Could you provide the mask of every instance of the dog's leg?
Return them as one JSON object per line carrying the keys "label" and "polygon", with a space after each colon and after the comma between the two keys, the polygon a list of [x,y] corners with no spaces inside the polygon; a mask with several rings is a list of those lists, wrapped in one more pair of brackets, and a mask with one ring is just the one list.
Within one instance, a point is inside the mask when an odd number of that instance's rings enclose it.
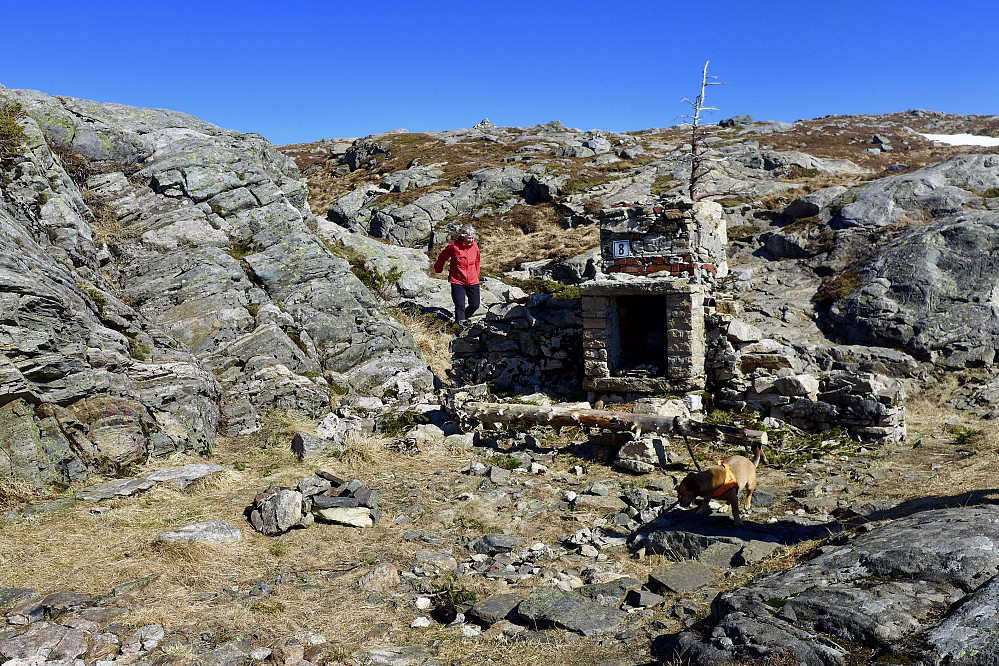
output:
{"label": "dog's leg", "polygon": [[730,500],[730,504],[733,516],[735,526],[743,526],[743,521],[741,520],[739,508],[738,496],[736,495],[734,499]]}
{"label": "dog's leg", "polygon": [[701,513],[701,514],[709,512],[709,505],[710,499],[709,497],[705,497],[702,502],[701,505],[697,511],[697,513]]}

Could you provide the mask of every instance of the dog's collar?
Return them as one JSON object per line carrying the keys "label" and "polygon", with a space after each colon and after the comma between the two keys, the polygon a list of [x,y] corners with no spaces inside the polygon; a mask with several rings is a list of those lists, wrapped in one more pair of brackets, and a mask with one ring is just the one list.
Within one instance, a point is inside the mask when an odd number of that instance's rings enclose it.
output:
{"label": "dog's collar", "polygon": [[709,498],[715,498],[723,494],[732,488],[738,486],[738,481],[727,463],[721,460],[717,463],[725,469],[725,479],[722,485],[709,495]]}

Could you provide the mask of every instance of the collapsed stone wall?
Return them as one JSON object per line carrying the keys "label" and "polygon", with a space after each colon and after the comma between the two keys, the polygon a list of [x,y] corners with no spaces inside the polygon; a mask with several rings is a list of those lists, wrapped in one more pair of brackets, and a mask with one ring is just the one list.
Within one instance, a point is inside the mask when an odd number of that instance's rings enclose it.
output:
{"label": "collapsed stone wall", "polygon": [[525,302],[498,304],[490,307],[485,316],[465,329],[452,343],[452,377],[460,385],[487,383],[499,390],[529,393],[540,391],[568,395],[581,390],[583,373],[582,324],[579,299],[556,298],[541,294],[532,294]]}
{"label": "collapsed stone wall", "polygon": [[865,441],[903,441],[906,436],[904,392],[902,381],[871,372],[832,371],[825,373],[807,372],[803,362],[785,346],[774,340],[766,338],[755,327],[724,315],[708,316],[707,367],[709,387],[715,395],[717,406],[735,410],[749,409],[813,433],[841,427],[853,437]]}

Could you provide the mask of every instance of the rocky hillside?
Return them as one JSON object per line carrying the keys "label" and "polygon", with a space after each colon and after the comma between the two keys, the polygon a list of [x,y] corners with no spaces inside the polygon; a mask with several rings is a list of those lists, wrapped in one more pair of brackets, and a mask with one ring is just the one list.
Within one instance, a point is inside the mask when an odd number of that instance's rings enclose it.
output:
{"label": "rocky hillside", "polygon": [[226,131],[180,113],[124,107],[22,91],[0,90],[4,112],[22,131],[4,146],[0,208],[3,320],[3,447],[18,475],[38,481],[66,483],[84,478],[90,469],[110,473],[126,465],[175,450],[205,451],[219,431],[233,435],[257,431],[268,410],[296,410],[316,418],[328,412],[336,397],[352,390],[404,401],[433,388],[433,379],[409,331],[391,317],[375,294],[354,276],[343,249],[318,233],[296,165],[260,137]]}
{"label": "rocky hillside", "polygon": [[[995,273],[988,264],[999,205],[999,166],[987,147],[945,145],[928,140],[923,133],[999,135],[999,122],[994,116],[959,116],[918,110],[878,116],[829,117],[793,123],[758,122],[743,116],[706,129],[712,169],[700,189],[723,204],[729,231],[731,277],[719,284],[723,294],[739,300],[746,319],[783,343],[797,365],[823,372],[836,364],[860,364],[900,377],[981,368],[991,377],[997,340],[992,289]],[[623,134],[568,129],[556,122],[525,128],[499,127],[484,121],[470,129],[420,134],[398,131],[351,141],[337,140],[281,148],[295,159],[308,181],[312,204],[327,211],[328,223],[394,244],[432,250],[460,220],[478,221],[487,272],[507,280],[546,278],[572,283],[582,278],[595,255],[597,212],[621,203],[648,203],[660,196],[685,193],[689,171],[689,128],[654,129]],[[984,400],[970,394],[959,401],[964,407]]]}
{"label": "rocky hillside", "polygon": [[[556,122],[525,128],[478,125],[448,132],[386,134],[276,148],[260,137],[217,128],[188,115],[0,89],[0,446],[11,471],[0,479],[0,644],[5,666],[82,663],[112,666],[407,664],[862,663],[993,664],[997,574],[994,479],[999,438],[988,417],[998,391],[994,261],[999,223],[999,160],[994,149],[935,144],[920,133],[998,135],[999,118],[920,111],[775,123],[741,116],[705,129],[713,168],[701,189],[721,204],[730,237],[728,275],[718,275],[716,300],[737,318],[712,334],[716,378],[732,368],[714,406],[744,407],[778,385],[850,395],[843,407],[817,402],[843,426],[909,391],[907,424],[873,445],[853,441],[837,430],[810,435],[778,421],[716,410],[699,416],[770,431],[770,459],[743,528],[724,515],[700,516],[673,508],[676,482],[698,461],[736,454],[719,443],[685,445],[656,436],[628,442],[634,461],[613,438],[573,428],[487,429],[461,415],[454,390],[440,391],[451,355],[429,356],[452,340],[446,282],[429,272],[429,260],[456,225],[470,220],[482,235],[487,312],[452,345],[457,365],[468,364],[475,327],[515,331],[538,360],[531,384],[573,381],[554,359],[576,341],[572,286],[595,269],[600,211],[686,191],[689,127],[623,133],[574,130]],[[654,399],[616,406],[688,416],[701,400]],[[756,372],[760,360],[776,362],[779,375]],[[517,399],[546,406],[551,396],[539,393]]]}

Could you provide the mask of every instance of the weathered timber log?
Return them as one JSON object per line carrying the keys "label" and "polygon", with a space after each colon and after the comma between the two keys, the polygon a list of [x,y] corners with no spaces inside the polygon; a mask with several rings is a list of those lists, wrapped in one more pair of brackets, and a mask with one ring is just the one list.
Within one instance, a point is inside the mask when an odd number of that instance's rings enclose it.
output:
{"label": "weathered timber log", "polygon": [[460,407],[468,417],[489,424],[519,422],[537,425],[594,427],[617,431],[649,432],[707,440],[718,440],[751,448],[767,445],[768,439],[766,432],[706,423],[682,418],[601,410],[535,406],[530,404],[469,402]]}

